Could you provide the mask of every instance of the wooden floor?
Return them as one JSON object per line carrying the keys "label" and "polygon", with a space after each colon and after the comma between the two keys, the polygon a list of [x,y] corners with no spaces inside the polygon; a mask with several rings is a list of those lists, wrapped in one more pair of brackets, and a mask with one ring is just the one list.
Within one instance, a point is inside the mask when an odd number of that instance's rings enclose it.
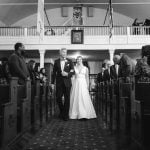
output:
{"label": "wooden floor", "polygon": [[14,141],[13,143],[8,146],[8,150],[144,150],[141,148],[130,139],[129,136],[125,136],[108,132],[104,122],[101,121],[101,117],[96,118],[98,119],[84,120],[75,120],[63,121],[56,117],[54,117],[49,123],[42,127],[36,130],[31,130],[22,135],[19,139]]}

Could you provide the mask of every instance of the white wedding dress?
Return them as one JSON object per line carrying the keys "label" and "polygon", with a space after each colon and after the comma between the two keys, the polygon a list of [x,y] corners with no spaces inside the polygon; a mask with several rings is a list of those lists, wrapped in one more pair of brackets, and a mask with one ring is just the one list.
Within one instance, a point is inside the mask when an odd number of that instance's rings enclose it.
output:
{"label": "white wedding dress", "polygon": [[83,68],[79,71],[76,66],[74,69],[75,69],[75,76],[72,83],[73,83],[71,91],[70,100],[70,106],[69,115],[70,119],[80,119],[84,118],[88,119],[92,118],[96,118],[96,114],[92,103],[88,89],[87,83],[86,80],[86,71],[87,69],[84,65]]}

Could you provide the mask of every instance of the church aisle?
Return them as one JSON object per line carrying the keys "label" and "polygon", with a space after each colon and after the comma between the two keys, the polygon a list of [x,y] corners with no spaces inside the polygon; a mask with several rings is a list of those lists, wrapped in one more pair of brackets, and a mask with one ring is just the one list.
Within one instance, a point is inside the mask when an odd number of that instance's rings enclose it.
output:
{"label": "church aisle", "polygon": [[24,149],[29,150],[135,150],[133,149],[138,150],[136,146],[136,148],[128,148],[129,144],[124,143],[124,144],[120,143],[118,139],[119,138],[117,138],[113,136],[104,129],[102,127],[102,122],[100,126],[98,119],[84,120],[75,120],[63,121],[56,118],[54,118],[47,126],[38,132],[30,142],[28,146]]}
{"label": "church aisle", "polygon": [[111,143],[108,144],[107,140],[104,137],[98,126],[96,119],[88,120],[75,120],[63,121],[58,119],[54,119],[47,127],[38,133],[31,142],[31,143],[27,150],[47,150],[45,149],[52,150],[79,150],[90,149],[88,150],[110,149],[111,145]]}

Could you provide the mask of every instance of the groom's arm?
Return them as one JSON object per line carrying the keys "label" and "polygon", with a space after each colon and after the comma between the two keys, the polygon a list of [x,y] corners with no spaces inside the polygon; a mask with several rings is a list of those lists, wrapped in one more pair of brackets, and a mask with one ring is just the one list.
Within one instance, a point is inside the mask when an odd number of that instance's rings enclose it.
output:
{"label": "groom's arm", "polygon": [[69,79],[70,78],[75,74],[73,62],[70,60],[70,70],[68,74]]}
{"label": "groom's arm", "polygon": [[73,74],[74,75],[75,74],[74,67],[74,66],[71,60],[67,60],[69,61],[69,67],[68,68],[64,68],[66,69],[62,72],[62,76],[66,76],[67,78],[71,78]]}

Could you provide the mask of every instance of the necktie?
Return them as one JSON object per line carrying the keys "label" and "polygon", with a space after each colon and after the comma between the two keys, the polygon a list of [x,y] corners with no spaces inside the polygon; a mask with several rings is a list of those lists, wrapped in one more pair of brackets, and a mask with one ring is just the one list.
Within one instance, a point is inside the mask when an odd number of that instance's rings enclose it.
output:
{"label": "necktie", "polygon": [[108,68],[108,72],[110,76],[110,68]]}
{"label": "necktie", "polygon": [[116,73],[118,77],[118,65],[117,64],[115,65],[116,71]]}
{"label": "necktie", "polygon": [[61,58],[61,69],[63,72],[64,69],[66,58]]}
{"label": "necktie", "polygon": [[64,70],[65,60],[61,60],[61,70],[63,71]]}

